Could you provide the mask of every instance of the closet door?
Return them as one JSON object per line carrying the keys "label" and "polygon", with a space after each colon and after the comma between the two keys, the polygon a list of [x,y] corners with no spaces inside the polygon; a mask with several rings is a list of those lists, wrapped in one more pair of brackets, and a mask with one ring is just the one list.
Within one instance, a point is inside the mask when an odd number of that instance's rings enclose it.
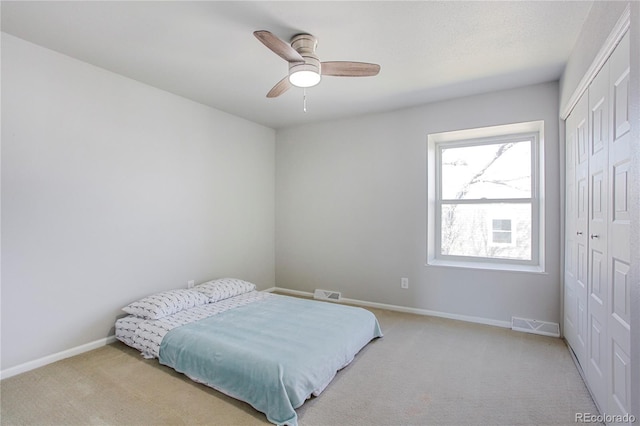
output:
{"label": "closet door", "polygon": [[629,210],[631,185],[629,171],[631,160],[630,112],[629,107],[630,54],[629,37],[627,32],[597,75],[566,121],[567,159],[566,192],[565,323],[565,337],[573,350],[585,375],[587,383],[600,410],[606,414],[623,416],[630,413],[631,406],[630,337],[630,226],[631,218]]}
{"label": "closet door", "polygon": [[609,154],[609,194],[608,203],[610,207],[608,259],[611,285],[609,294],[608,313],[609,382],[607,414],[630,414],[630,284],[629,280],[630,258],[630,243],[629,238],[630,228],[629,199],[630,130],[629,109],[629,34],[627,33],[609,59],[610,68],[609,89],[611,96],[611,109],[610,113],[611,131],[611,140],[608,148]]}
{"label": "closet door", "polygon": [[588,301],[587,305],[588,319],[588,341],[586,375],[597,403],[602,409],[607,405],[607,372],[609,351],[607,349],[607,301],[609,286],[607,267],[607,253],[608,157],[609,135],[609,67],[607,63],[594,79],[589,90],[589,110],[588,187],[589,191],[588,218]]}
{"label": "closet door", "polygon": [[586,358],[587,346],[587,261],[588,173],[588,96],[585,92],[566,121],[566,137],[567,145],[566,158],[567,164],[566,187],[566,222],[565,285],[565,328],[564,333],[566,338],[573,350],[579,363],[584,369]]}
{"label": "closet door", "polygon": [[577,333],[577,298],[576,291],[577,259],[575,255],[575,247],[576,225],[574,218],[576,214],[575,165],[575,148],[577,135],[576,129],[575,116],[573,112],[567,118],[565,124],[565,240],[564,285],[564,309],[563,334],[565,338],[572,347],[576,345]]}

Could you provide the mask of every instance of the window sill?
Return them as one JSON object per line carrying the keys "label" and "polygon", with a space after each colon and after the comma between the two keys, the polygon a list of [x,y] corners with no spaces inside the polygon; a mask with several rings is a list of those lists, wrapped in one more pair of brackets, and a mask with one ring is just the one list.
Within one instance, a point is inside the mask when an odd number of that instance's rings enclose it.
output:
{"label": "window sill", "polygon": [[425,266],[439,266],[456,268],[460,268],[482,270],[505,271],[508,272],[520,272],[542,274],[546,274],[546,272],[542,266],[536,265],[529,265],[509,264],[485,262],[475,262],[455,261],[435,259],[430,259]]}

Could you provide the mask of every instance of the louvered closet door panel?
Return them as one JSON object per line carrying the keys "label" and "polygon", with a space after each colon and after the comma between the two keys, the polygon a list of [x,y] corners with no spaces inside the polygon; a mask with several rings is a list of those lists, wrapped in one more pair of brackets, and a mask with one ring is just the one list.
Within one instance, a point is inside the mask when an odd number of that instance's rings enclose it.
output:
{"label": "louvered closet door panel", "polygon": [[630,246],[629,235],[630,231],[629,196],[630,132],[629,107],[629,35],[628,32],[609,59],[610,68],[609,89],[611,100],[610,122],[611,122],[611,141],[609,145],[609,171],[610,179],[608,192],[610,209],[608,258],[611,284],[609,296],[608,315],[610,377],[608,394],[609,398],[607,413],[624,415],[630,412],[630,284],[629,280],[630,258]]}
{"label": "louvered closet door panel", "polygon": [[578,102],[568,119],[566,125],[566,139],[567,143],[566,158],[567,164],[566,175],[566,219],[565,288],[565,310],[564,333],[567,340],[581,365],[585,366],[586,356],[587,334],[587,237],[588,195],[588,99],[586,93]]}
{"label": "louvered closet door panel", "polygon": [[607,348],[607,300],[608,296],[607,245],[607,189],[609,130],[609,98],[608,94],[609,78],[609,68],[607,64],[600,71],[592,83],[589,90],[589,167],[588,246],[588,351],[586,374],[596,401],[600,407],[607,407],[607,373],[609,352]]}

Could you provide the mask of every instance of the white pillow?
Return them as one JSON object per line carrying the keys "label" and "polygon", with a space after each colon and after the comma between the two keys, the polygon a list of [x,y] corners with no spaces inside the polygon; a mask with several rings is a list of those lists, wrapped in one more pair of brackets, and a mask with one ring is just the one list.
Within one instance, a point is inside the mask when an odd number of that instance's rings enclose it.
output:
{"label": "white pillow", "polygon": [[208,303],[208,298],[200,292],[189,289],[177,289],[154,294],[134,302],[123,308],[123,311],[144,319],[158,319],[190,308]]}
{"label": "white pillow", "polygon": [[213,303],[225,299],[249,292],[255,290],[256,286],[252,283],[238,279],[230,278],[223,278],[214,280],[195,286],[194,289],[200,292],[208,297],[209,303]]}

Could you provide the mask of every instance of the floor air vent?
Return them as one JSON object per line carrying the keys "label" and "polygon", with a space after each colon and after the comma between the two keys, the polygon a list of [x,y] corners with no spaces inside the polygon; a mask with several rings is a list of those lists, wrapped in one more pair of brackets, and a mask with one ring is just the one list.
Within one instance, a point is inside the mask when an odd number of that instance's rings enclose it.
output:
{"label": "floor air vent", "polygon": [[339,292],[326,290],[316,289],[314,293],[314,299],[325,300],[335,301],[339,301],[341,298],[341,293]]}
{"label": "floor air vent", "polygon": [[559,324],[550,322],[535,320],[520,318],[516,317],[512,317],[512,330],[536,334],[548,336],[559,337],[560,335],[559,328]]}

